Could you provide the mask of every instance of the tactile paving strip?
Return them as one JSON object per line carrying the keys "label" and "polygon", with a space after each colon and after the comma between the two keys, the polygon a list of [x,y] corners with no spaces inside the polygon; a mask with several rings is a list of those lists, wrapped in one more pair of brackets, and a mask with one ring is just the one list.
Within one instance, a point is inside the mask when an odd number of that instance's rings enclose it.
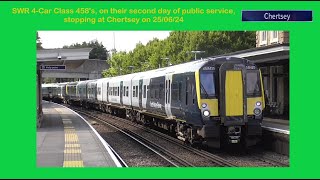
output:
{"label": "tactile paving strip", "polygon": [[72,124],[72,121],[69,119],[62,119],[63,125],[64,123],[65,141],[64,156],[64,160],[63,167],[84,167],[83,162],[81,155],[81,150],[79,142],[78,136],[76,133],[76,131]]}

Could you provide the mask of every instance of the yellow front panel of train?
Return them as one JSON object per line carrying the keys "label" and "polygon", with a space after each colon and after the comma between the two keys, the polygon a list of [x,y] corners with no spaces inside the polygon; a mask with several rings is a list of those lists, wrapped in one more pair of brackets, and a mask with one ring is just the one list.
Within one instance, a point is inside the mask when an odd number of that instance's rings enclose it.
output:
{"label": "yellow front panel of train", "polygon": [[226,116],[239,116],[243,115],[243,89],[242,76],[242,72],[240,71],[226,71],[225,90],[225,100],[226,112]]}

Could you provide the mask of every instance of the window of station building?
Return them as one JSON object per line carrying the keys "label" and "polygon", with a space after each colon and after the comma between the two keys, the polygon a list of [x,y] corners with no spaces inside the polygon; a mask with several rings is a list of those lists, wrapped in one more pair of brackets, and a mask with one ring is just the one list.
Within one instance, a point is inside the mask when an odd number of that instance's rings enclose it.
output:
{"label": "window of station building", "polygon": [[272,31],[270,32],[271,34],[270,42],[273,43],[278,43],[278,31]]}
{"label": "window of station building", "polygon": [[136,87],[137,86],[133,86],[133,93],[132,97],[135,97]]}
{"label": "window of station building", "polygon": [[260,33],[260,45],[266,45],[267,43],[267,31],[262,31],[258,32]]}

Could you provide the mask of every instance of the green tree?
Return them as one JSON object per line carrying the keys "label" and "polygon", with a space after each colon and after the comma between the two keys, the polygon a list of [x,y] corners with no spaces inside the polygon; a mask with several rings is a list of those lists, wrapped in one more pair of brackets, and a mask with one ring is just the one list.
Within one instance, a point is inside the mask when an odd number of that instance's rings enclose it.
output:
{"label": "green tree", "polygon": [[71,44],[70,46],[66,45],[62,47],[65,48],[94,48],[90,51],[89,55],[89,59],[94,59],[107,60],[109,55],[108,52],[101,42],[100,43],[96,40],[93,40],[89,42],[82,42],[82,44],[78,43]]}
{"label": "green tree", "polygon": [[38,31],[37,33],[36,41],[37,45],[37,49],[43,49],[41,39],[39,36]]}
{"label": "green tree", "polygon": [[106,70],[105,69],[102,73],[104,77],[110,77],[115,76],[122,75],[126,74],[130,72],[131,73],[131,71],[129,71],[129,69],[127,65],[125,66],[124,64],[128,63],[130,61],[126,58],[130,58],[129,57],[126,52],[121,51],[121,52],[114,54],[111,59],[106,62],[110,65],[110,68]]}
{"label": "green tree", "polygon": [[155,38],[144,45],[141,42],[137,43],[135,49],[127,53],[125,52],[117,52],[112,56],[114,56],[109,62],[110,68],[104,71],[103,76],[108,77],[123,74],[131,73],[130,67],[134,66],[133,72],[137,72],[149,70],[168,66],[168,61],[164,59],[169,58],[169,63],[174,65],[194,60],[195,56],[191,51],[204,51],[204,53],[197,55],[197,59],[224,54],[255,47],[256,39],[254,31],[244,31],[246,32],[238,31],[172,31],[166,39],[162,40]]}

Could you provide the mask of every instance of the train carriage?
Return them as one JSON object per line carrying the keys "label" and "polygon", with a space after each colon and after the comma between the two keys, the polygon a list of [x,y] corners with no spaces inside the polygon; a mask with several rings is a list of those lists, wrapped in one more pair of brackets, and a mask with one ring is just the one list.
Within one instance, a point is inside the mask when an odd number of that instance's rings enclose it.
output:
{"label": "train carriage", "polygon": [[[166,129],[170,131],[175,131],[179,139],[192,143],[201,142],[213,147],[220,147],[221,142],[234,143],[242,142],[248,146],[255,144],[261,134],[261,129],[262,111],[264,108],[264,102],[262,82],[260,72],[254,64],[247,60],[239,58],[227,57],[222,57],[218,58],[210,58],[199,61],[195,61],[183,64],[146,72],[134,77],[132,81],[132,105],[133,113],[129,117],[134,116],[130,119],[137,119]],[[144,93],[146,93],[146,107],[143,109],[143,101]]]}
{"label": "train carriage", "polygon": [[232,57],[218,57],[214,58],[210,58],[143,72],[89,81],[66,83],[66,100],[75,104],[87,106],[87,101],[94,108],[99,109],[105,112],[114,114],[152,126],[156,126],[167,130],[177,136],[177,138],[191,144],[204,144],[210,147],[219,147],[223,144],[242,144],[249,146],[256,144],[261,136],[262,132],[261,124],[262,120],[262,112],[265,106],[261,73],[257,66],[251,62],[245,59]]}
{"label": "train carriage", "polygon": [[71,82],[66,84],[66,94],[65,99],[68,104],[79,103],[80,99],[77,97],[79,97],[78,94],[77,86],[78,82]]}
{"label": "train carriage", "polygon": [[86,102],[89,108],[90,107],[96,109],[98,109],[97,92],[98,94],[97,89],[97,80],[91,80],[87,81],[87,98]]}

